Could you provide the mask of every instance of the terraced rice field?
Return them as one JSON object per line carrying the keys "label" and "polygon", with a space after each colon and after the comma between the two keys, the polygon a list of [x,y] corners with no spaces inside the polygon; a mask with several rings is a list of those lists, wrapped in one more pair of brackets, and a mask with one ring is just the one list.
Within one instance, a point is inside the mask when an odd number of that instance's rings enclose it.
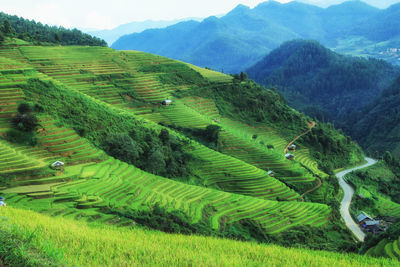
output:
{"label": "terraced rice field", "polygon": [[[213,228],[218,229],[228,223],[232,223],[244,219],[249,219],[259,222],[268,233],[276,233],[300,224],[319,226],[326,223],[331,209],[325,205],[311,203],[270,201],[184,184],[150,174],[125,163],[110,158],[102,163],[85,165],[81,169],[78,180],[61,184],[55,183],[33,187],[22,186],[3,191],[12,195],[5,195],[11,204],[14,200],[17,206],[20,201],[42,201],[47,198],[55,203],[59,202],[68,203],[69,209],[64,209],[64,213],[68,215],[75,209],[90,209],[94,212],[101,207],[119,208],[137,210],[146,209],[156,203],[171,210],[180,210],[186,213],[195,223],[204,217],[204,209],[213,210],[209,220]],[[63,215],[62,211],[58,210],[58,215]],[[21,199],[18,195],[26,195]]]}
{"label": "terraced rice field", "polygon": [[[313,182],[315,178],[297,163],[286,160],[281,153],[288,142],[266,127],[253,127],[221,118],[214,101],[200,97],[172,98],[173,91],[189,89],[189,85],[177,85],[161,83],[159,77],[164,73],[144,72],[143,67],[164,64],[177,64],[174,60],[134,51],[119,52],[103,47],[38,47],[26,45],[18,47],[8,47],[0,49],[0,134],[11,128],[10,119],[16,114],[18,105],[26,98],[20,87],[30,78],[49,80],[85,95],[92,100],[116,109],[120,112],[157,122],[164,122],[190,128],[204,128],[211,124],[219,124],[222,128],[221,136],[226,148],[220,153],[193,141],[193,154],[202,160],[198,173],[206,187],[191,186],[153,175],[132,166],[109,157],[82,138],[72,129],[59,127],[56,119],[46,114],[40,114],[41,126],[37,134],[39,146],[33,147],[11,146],[5,142],[0,141],[0,173],[15,173],[27,168],[44,171],[14,182],[12,188],[3,189],[9,203],[25,207],[35,206],[54,215],[103,221],[112,221],[122,225],[129,224],[129,220],[118,221],[115,215],[104,214],[104,209],[117,208],[136,210],[147,209],[153,205],[158,204],[170,210],[179,210],[184,212],[195,222],[209,215],[209,222],[216,230],[226,224],[248,219],[258,222],[269,233],[276,233],[298,225],[321,226],[327,222],[331,209],[326,205],[298,202],[300,195],[278,180],[268,175],[266,171],[271,169],[281,175],[282,180],[300,182]],[[212,82],[230,82],[233,77],[215,72],[190,66]],[[51,172],[47,166],[54,160],[66,161],[65,171]],[[161,106],[160,101],[173,98],[173,105]],[[269,143],[274,149],[265,148]],[[149,122],[154,128],[159,127]]]}
{"label": "terraced rice field", "polygon": [[219,82],[224,83],[231,82],[233,78],[232,76],[224,74],[220,72],[215,71],[203,68],[187,63],[184,64],[186,64],[193,69],[198,72],[205,78],[212,82]]}
{"label": "terraced rice field", "polygon": [[369,249],[366,254],[370,256],[381,257],[385,257],[400,260],[400,237],[396,239],[392,241],[393,240],[384,239],[377,244],[376,246]]}

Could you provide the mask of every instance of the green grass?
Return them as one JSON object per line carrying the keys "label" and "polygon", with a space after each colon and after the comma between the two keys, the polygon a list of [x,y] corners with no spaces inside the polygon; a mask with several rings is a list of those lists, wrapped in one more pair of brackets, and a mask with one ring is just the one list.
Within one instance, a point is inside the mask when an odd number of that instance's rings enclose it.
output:
{"label": "green grass", "polygon": [[[171,266],[184,265],[207,266],[258,266],[266,264],[271,266],[397,266],[399,262],[388,259],[378,259],[353,254],[333,253],[300,249],[286,248],[273,245],[266,245],[197,236],[188,236],[137,229],[118,228],[104,225],[92,226],[67,219],[53,218],[30,211],[9,208],[0,210],[2,221],[0,228],[2,233],[13,236],[37,252],[33,255],[26,255],[27,260],[42,258],[59,265],[64,264],[70,266],[105,266],[160,265]],[[18,259],[20,255],[16,254],[16,247],[3,251],[9,261]],[[27,216],[32,219],[26,221]],[[3,241],[1,246],[5,247]]]}

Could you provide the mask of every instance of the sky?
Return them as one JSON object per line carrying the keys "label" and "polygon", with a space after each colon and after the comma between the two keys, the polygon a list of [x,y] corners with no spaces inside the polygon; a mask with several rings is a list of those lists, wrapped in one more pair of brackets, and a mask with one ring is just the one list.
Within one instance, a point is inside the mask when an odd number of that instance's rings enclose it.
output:
{"label": "sky", "polygon": [[[16,15],[51,25],[63,26],[67,28],[92,29],[110,29],[122,24],[135,21],[154,20],[167,20],[180,19],[190,17],[205,17],[227,13],[239,4],[252,7],[267,0],[0,0],[0,11],[13,15]],[[384,8],[394,3],[400,2],[400,0],[363,0],[380,8]],[[342,2],[345,0],[301,0],[301,1],[323,6]],[[291,1],[289,0],[276,0],[283,3]]]}

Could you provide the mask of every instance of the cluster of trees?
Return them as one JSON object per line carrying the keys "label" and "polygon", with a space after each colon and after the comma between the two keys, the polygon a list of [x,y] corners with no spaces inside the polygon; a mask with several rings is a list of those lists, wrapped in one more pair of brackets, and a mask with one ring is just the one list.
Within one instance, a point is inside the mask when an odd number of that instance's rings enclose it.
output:
{"label": "cluster of trees", "polygon": [[170,135],[168,129],[162,129],[158,135],[154,130],[148,129],[132,129],[127,133],[111,133],[104,138],[101,144],[101,148],[110,155],[121,160],[138,167],[151,173],[166,177],[181,177],[188,178],[191,174],[191,169],[188,164],[192,161],[192,155],[187,152],[189,145],[188,141],[178,139],[175,135]]}
{"label": "cluster of trees", "polygon": [[4,37],[15,37],[26,41],[35,42],[42,42],[53,43],[63,45],[78,45],[101,46],[107,46],[106,42],[96,37],[91,36],[76,29],[71,30],[61,27],[43,25],[42,23],[28,20],[15,16],[8,15],[4,13],[0,12],[0,43],[4,41]]}
{"label": "cluster of trees", "polygon": [[37,142],[35,135],[35,130],[39,125],[39,121],[35,113],[41,110],[40,106],[36,105],[33,107],[28,103],[21,103],[18,107],[18,113],[12,118],[12,122],[13,128],[7,132],[7,140],[18,143],[31,145],[35,145]]}
{"label": "cluster of trees", "polygon": [[[38,98],[38,102],[43,108],[47,112],[51,114],[61,122],[67,126],[72,127],[82,136],[86,138],[96,146],[102,149],[110,155],[116,158],[138,167],[151,173],[166,177],[177,178],[182,181],[186,181],[191,178],[193,158],[190,153],[190,145],[187,141],[172,134],[165,129],[157,130],[144,126],[142,122],[136,120],[129,115],[124,114],[120,114],[105,106],[92,101],[85,96],[76,92],[57,86],[50,82],[42,82],[38,80],[30,79],[26,88],[32,94],[37,94]],[[74,103],[68,106],[64,103]]]}

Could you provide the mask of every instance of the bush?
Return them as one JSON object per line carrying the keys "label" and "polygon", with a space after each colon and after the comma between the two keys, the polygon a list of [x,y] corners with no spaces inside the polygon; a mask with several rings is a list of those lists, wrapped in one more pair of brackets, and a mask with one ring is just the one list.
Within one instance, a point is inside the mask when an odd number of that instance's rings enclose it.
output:
{"label": "bush", "polygon": [[39,124],[39,122],[37,118],[34,114],[30,113],[27,113],[23,114],[19,113],[13,118],[12,122],[15,128],[20,131],[27,132],[32,132]]}

